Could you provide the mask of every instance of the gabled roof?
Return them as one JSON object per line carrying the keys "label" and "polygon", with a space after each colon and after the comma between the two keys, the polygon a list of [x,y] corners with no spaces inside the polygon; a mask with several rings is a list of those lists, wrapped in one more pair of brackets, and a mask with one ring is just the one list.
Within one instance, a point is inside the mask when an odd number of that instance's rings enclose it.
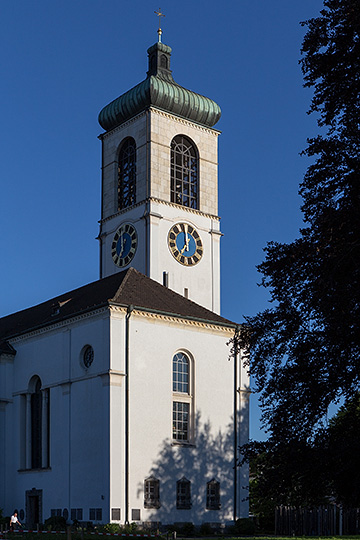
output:
{"label": "gabled roof", "polygon": [[35,306],[7,316],[0,318],[0,342],[36,329],[50,325],[82,313],[88,312],[109,305],[131,306],[144,310],[192,320],[197,320],[221,326],[234,327],[235,329],[236,324],[189,300],[142,274],[133,268],[128,269],[61,295]]}

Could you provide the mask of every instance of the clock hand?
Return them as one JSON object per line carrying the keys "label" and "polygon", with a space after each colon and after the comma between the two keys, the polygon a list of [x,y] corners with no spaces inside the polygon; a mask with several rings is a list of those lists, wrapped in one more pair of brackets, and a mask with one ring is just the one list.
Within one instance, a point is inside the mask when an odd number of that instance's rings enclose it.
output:
{"label": "clock hand", "polygon": [[180,254],[184,254],[182,253],[186,250],[187,251],[189,251],[188,245],[189,246],[190,239],[188,238],[186,241],[186,242],[183,248],[180,250]]}
{"label": "clock hand", "polygon": [[118,256],[121,257],[124,250],[124,241],[123,234],[121,234],[121,248]]}
{"label": "clock hand", "polygon": [[186,251],[189,251],[189,243],[190,239],[188,235],[188,226],[189,225],[185,224],[185,233],[186,247]]}

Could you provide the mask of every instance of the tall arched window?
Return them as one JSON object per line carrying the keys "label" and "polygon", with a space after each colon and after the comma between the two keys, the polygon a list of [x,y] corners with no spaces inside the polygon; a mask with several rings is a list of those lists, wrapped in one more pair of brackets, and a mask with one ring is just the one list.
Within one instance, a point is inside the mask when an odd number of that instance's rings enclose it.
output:
{"label": "tall arched window", "polygon": [[189,357],[182,352],[177,352],[173,358],[173,408],[172,412],[173,418],[172,426],[173,430],[172,434],[173,440],[179,443],[189,443],[193,441],[193,394],[191,390],[192,386],[192,377],[191,370],[192,364]]}
{"label": "tall arched window", "polygon": [[186,137],[182,135],[178,135],[171,141],[171,201],[181,205],[196,209],[199,209],[199,179],[198,154],[196,146]]}
{"label": "tall arched window", "polygon": [[28,450],[27,451],[28,458],[25,458],[25,464],[26,468],[37,469],[49,467],[49,441],[50,431],[49,427],[50,421],[50,398],[49,389],[43,389],[41,380],[38,376],[34,376],[30,381],[29,385],[29,389],[26,400],[28,404],[26,407],[26,423],[28,427],[26,429],[28,434],[27,439]]}
{"label": "tall arched window", "polygon": [[136,202],[136,144],[133,138],[129,137],[124,140],[120,149],[118,164],[118,210],[134,205]]}
{"label": "tall arched window", "polygon": [[38,377],[35,382],[34,389],[31,395],[31,468],[41,468],[42,464],[42,402],[41,381]]}

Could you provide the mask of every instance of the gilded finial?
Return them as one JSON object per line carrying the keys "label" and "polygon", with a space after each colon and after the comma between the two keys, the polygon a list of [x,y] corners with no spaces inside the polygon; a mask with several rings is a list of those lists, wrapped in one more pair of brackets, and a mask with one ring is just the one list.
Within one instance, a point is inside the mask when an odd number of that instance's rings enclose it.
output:
{"label": "gilded finial", "polygon": [[161,42],[161,37],[162,33],[161,26],[161,17],[165,17],[165,15],[161,12],[161,8],[158,9],[160,10],[154,12],[159,18],[159,27],[157,32],[158,34],[158,42]]}

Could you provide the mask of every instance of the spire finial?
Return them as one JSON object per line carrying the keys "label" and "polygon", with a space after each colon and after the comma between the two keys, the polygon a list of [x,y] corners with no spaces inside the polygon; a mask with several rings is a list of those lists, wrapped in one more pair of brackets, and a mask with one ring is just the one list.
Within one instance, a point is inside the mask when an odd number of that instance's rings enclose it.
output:
{"label": "spire finial", "polygon": [[158,9],[160,10],[154,12],[159,18],[159,27],[157,32],[158,34],[158,41],[160,44],[161,40],[162,31],[161,28],[161,17],[165,17],[165,15],[161,12],[161,8]]}

